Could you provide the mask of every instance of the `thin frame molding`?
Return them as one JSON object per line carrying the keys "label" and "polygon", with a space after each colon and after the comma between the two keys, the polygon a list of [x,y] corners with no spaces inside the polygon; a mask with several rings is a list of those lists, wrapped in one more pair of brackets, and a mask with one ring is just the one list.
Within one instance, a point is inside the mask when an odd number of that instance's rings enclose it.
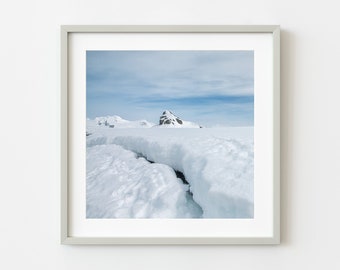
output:
{"label": "thin frame molding", "polygon": [[[60,96],[61,108],[60,121],[61,131],[60,135],[61,143],[61,158],[60,162],[61,170],[61,181],[60,194],[61,192],[60,234],[61,244],[84,245],[242,245],[280,244],[280,26],[278,25],[62,25],[60,29],[61,39],[61,91]],[[68,158],[69,154],[68,139],[69,135],[68,118],[69,105],[68,100],[68,57],[69,35],[73,33],[268,33],[273,35],[273,128],[272,132],[273,136],[273,223],[273,237],[73,237],[69,235],[68,230],[69,215],[68,170]]]}

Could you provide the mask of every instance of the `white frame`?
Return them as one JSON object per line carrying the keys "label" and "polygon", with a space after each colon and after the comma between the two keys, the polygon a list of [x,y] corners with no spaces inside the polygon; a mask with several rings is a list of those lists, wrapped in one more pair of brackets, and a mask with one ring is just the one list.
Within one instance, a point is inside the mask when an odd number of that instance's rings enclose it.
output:
{"label": "white frame", "polygon": [[[280,244],[280,27],[273,25],[251,26],[247,25],[233,26],[229,25],[201,26],[134,26],[71,26],[61,26],[61,244],[122,244],[126,245],[135,244],[190,244],[265,244]],[[272,162],[273,170],[273,235],[270,237],[72,237],[69,233],[69,194],[68,189],[69,181],[68,170],[69,142],[68,113],[70,104],[68,102],[68,81],[69,83],[68,65],[69,35],[73,33],[268,33],[272,34],[273,40],[273,98],[272,102],[273,110],[273,158]]]}

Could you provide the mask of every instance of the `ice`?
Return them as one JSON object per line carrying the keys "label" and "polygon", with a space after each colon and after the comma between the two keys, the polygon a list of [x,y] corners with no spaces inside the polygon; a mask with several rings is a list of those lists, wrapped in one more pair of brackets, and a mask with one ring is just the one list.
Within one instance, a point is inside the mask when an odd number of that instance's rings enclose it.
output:
{"label": "ice", "polygon": [[241,143],[235,140],[230,139],[212,138],[200,139],[202,138],[158,138],[128,137],[116,137],[112,142],[135,152],[140,153],[145,156],[150,160],[159,163],[166,164],[175,169],[183,172],[187,180],[190,184],[190,189],[193,194],[193,199],[203,208],[203,217],[208,218],[248,218],[253,217],[253,158],[252,145]]}
{"label": "ice", "polygon": [[162,164],[151,164],[143,158],[139,158],[133,152],[128,151],[117,145],[96,145],[87,149],[87,180],[86,184],[87,194],[87,203],[86,214],[87,218],[194,218],[201,217],[202,211],[199,206],[193,202],[187,191],[189,186],[183,184],[181,180],[177,178],[173,169],[166,165]]}
{"label": "ice", "polygon": [[[253,127],[243,128],[161,129],[112,129],[96,125],[88,125],[88,130],[92,135],[87,137],[88,209],[91,214],[98,213],[96,217],[198,217],[200,212],[195,202],[203,209],[202,218],[253,218],[254,212],[254,193],[253,180],[254,176]],[[180,179],[176,178],[173,169],[183,172],[190,185],[190,189],[195,203],[188,199],[188,193]],[[156,200],[148,202],[143,196],[147,194]],[[106,189],[110,190],[109,195],[104,196],[107,200],[101,198],[101,193],[107,193]],[[142,158],[136,158],[136,154],[156,163],[152,164]],[[163,186],[162,193],[157,187]],[[113,179],[120,179],[118,183]],[[126,168],[120,171],[119,167]],[[106,159],[111,160],[106,163]]]}

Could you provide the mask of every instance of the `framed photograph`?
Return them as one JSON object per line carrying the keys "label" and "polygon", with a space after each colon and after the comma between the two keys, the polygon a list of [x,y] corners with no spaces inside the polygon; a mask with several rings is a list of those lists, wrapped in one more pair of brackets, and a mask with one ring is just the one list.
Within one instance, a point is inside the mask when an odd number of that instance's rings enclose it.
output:
{"label": "framed photograph", "polygon": [[280,244],[280,30],[279,26],[61,26],[61,244]]}

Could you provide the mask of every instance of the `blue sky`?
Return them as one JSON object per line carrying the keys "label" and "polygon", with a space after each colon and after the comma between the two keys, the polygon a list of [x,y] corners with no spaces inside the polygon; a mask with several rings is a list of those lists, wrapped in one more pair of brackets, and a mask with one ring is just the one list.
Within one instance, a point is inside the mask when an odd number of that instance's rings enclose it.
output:
{"label": "blue sky", "polygon": [[229,126],[253,126],[254,108],[254,51],[87,51],[86,58],[86,80],[87,118],[93,118],[97,116],[118,115],[129,120],[139,120],[144,119],[158,124],[161,113],[165,110],[170,110],[182,119],[195,122],[204,126],[224,125]]}

